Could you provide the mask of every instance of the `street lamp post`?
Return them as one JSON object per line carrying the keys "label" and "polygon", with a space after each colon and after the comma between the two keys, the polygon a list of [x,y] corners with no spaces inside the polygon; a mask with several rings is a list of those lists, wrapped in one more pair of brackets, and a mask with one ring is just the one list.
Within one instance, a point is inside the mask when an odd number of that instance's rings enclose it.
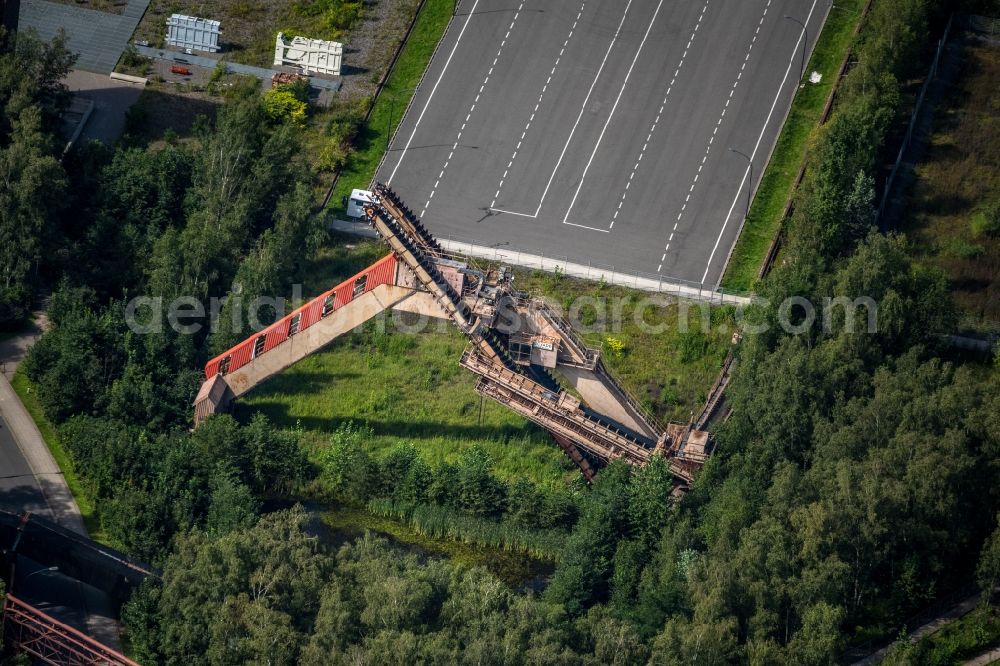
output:
{"label": "street lamp post", "polygon": [[730,147],[729,151],[741,156],[747,160],[749,167],[749,180],[747,188],[747,198],[744,222],[745,222],[749,215],[751,200],[753,173],[753,165],[751,157],[740,151]]}
{"label": "street lamp post", "polygon": [[31,577],[38,574],[49,573],[54,572],[58,572],[59,569],[58,566],[52,566],[47,568],[39,569],[31,573],[26,576],[21,580],[26,580]]}
{"label": "street lamp post", "polygon": [[794,22],[801,26],[805,38],[803,44],[801,57],[800,74],[800,81],[804,75],[805,59],[806,50],[809,39],[807,26],[801,21],[789,15],[784,15],[784,19],[786,19]]}
{"label": "street lamp post", "polygon": [[[50,567],[44,568],[36,570],[28,574],[22,578],[22,584],[27,580],[32,577],[39,574],[52,573],[60,571],[58,566],[52,566]],[[12,575],[11,580],[11,591],[13,591],[14,582],[14,578]]]}
{"label": "street lamp post", "polygon": [[385,151],[388,154],[392,130],[392,122],[394,113],[395,95],[390,95],[390,102],[389,113],[386,130]]}
{"label": "street lamp post", "polygon": [[389,115],[386,129],[385,152],[388,153],[392,131],[392,125],[394,113],[394,109],[396,100],[396,95],[402,93],[411,93],[416,91],[416,88],[406,89],[407,90],[396,91],[390,94],[389,99],[390,100]]}

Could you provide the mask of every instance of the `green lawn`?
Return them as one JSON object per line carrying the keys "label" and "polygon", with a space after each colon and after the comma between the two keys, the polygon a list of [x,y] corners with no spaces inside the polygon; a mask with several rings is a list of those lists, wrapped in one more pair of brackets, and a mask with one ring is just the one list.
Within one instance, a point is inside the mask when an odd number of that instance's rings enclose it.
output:
{"label": "green lawn", "polygon": [[106,544],[96,507],[87,495],[75,471],[73,463],[68,453],[63,447],[54,428],[47,419],[37,398],[34,386],[20,368],[15,374],[11,382],[12,386],[37,426],[49,450],[59,467],[79,508],[90,538]]}
{"label": "green lawn", "polygon": [[452,17],[455,0],[427,0],[417,20],[409,40],[376,103],[366,127],[362,128],[348,157],[330,201],[331,208],[337,216],[343,214],[341,202],[354,188],[367,188],[372,179],[385,151],[387,139],[399,124],[407,105]]}
{"label": "green lawn", "polygon": [[839,0],[831,11],[806,69],[807,75],[815,70],[822,74],[822,81],[815,85],[807,83],[797,92],[787,119],[758,188],[748,217],[721,284],[725,289],[747,291],[752,290],[765,254],[783,220],[784,207],[793,189],[794,183],[812,137],[818,128],[818,122],[827,98],[836,82],[836,76],[845,54],[853,43],[853,32],[866,0]]}
{"label": "green lawn", "polygon": [[479,444],[489,452],[501,477],[512,478],[527,476],[540,484],[561,484],[572,468],[541,430],[491,401],[481,401],[474,389],[476,378],[457,365],[466,340],[453,326],[420,334],[376,333],[374,325],[339,339],[323,352],[311,355],[238,402],[237,415],[243,418],[251,411],[262,411],[278,426],[303,428],[308,442],[320,443],[343,422],[363,423],[374,431],[368,449],[377,456],[401,442],[411,442],[431,465],[455,460],[468,448]]}
{"label": "green lawn", "polygon": [[[521,271],[514,280],[517,288],[541,296],[570,315],[588,346],[603,350],[604,362],[630,393],[663,421],[687,422],[703,405],[708,391],[717,378],[729,347],[734,327],[733,312],[730,307],[714,308],[686,303],[679,304],[672,299],[616,286],[611,286],[540,271]],[[681,330],[681,322],[688,324],[686,332]]]}
{"label": "green lawn", "polygon": [[[388,315],[340,339],[271,380],[239,402],[237,415],[244,420],[254,411],[262,411],[280,427],[300,427],[313,447],[321,446],[341,422],[364,423],[374,431],[369,447],[376,455],[403,441],[412,443],[431,464],[455,459],[470,446],[482,445],[494,459],[498,475],[510,479],[526,476],[543,485],[562,484],[577,472],[543,431],[490,400],[482,401],[474,391],[476,378],[458,365],[467,340],[450,324],[433,320],[424,333],[399,333]],[[608,347],[608,337],[621,342],[621,353],[606,352],[606,362],[632,393],[665,420],[685,421],[702,406],[706,393],[718,375],[729,344],[732,322],[726,309],[713,310],[712,329],[707,333],[697,332],[698,308],[690,308],[691,333],[677,332],[677,304],[648,308],[646,322],[664,327],[663,332],[643,331],[635,319],[636,304],[649,295],[543,273],[523,274],[517,279],[518,287],[548,296],[553,302],[566,303],[578,296],[590,296],[593,303],[605,303],[609,314],[622,303],[622,326],[584,334],[590,345]],[[305,294],[316,294],[348,277],[387,253],[384,246],[374,241],[339,236],[306,271]],[[593,325],[593,307],[582,310],[580,320]]]}

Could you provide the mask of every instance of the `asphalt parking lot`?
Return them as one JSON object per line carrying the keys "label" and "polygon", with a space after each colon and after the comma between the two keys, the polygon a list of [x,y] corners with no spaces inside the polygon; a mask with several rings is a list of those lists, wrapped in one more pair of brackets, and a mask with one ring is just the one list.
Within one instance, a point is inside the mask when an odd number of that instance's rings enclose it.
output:
{"label": "asphalt parking lot", "polygon": [[405,116],[376,178],[396,189],[436,235],[490,247],[509,247],[616,271],[714,286],[719,280],[742,221],[750,188],[756,185],[800,81],[803,49],[807,58],[831,4],[826,0],[464,0]]}

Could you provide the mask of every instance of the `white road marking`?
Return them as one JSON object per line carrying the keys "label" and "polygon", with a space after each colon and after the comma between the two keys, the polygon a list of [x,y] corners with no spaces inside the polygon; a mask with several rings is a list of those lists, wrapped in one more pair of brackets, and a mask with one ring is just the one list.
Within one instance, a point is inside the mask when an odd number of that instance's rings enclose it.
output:
{"label": "white road marking", "polygon": [[[515,12],[504,39],[501,43],[490,67],[468,112],[467,118],[471,116],[477,105],[483,92],[486,87],[499,60],[512,30],[523,8],[525,0],[521,0],[520,4]],[[436,191],[436,187],[431,193],[429,198],[423,209],[420,213],[419,218],[424,216]],[[464,130],[464,124],[463,127],[459,132],[456,140],[455,147],[456,148]],[[446,162],[445,169],[447,168],[448,162]]]}
{"label": "white road marking", "polygon": [[590,168],[602,142],[606,132],[617,109],[630,77],[639,58],[661,8],[664,0],[659,0],[656,8],[627,72],[621,87],[606,121],[580,178],[576,189],[564,216],[563,223],[566,224],[585,181]]}
{"label": "white road marking", "polygon": [[405,156],[412,142],[418,128],[434,96],[438,87],[445,75],[472,17],[475,13],[480,0],[475,0],[474,4],[468,14],[461,30],[440,74],[437,79],[420,113],[397,163],[386,182],[390,184]]}
{"label": "white road marking", "polygon": [[[749,45],[739,71],[730,91],[730,95],[726,100],[709,141],[705,155],[695,174],[687,197],[681,208],[681,212],[677,219],[678,223],[682,218],[687,206],[687,202],[693,193],[698,182],[706,160],[709,153],[714,142],[714,138],[718,131],[724,119],[731,101],[732,95],[735,91],[741,80],[743,72],[752,53],[756,42],[756,33]],[[766,4],[757,29],[758,33],[762,23],[773,0],[768,0]],[[669,250],[670,243],[668,242],[665,249]],[[675,230],[678,224],[675,224]]]}
{"label": "white road marking", "polygon": [[[798,56],[804,35],[801,32],[793,50],[783,79],[779,87],[766,120],[751,154],[751,165],[761,145],[764,135],[776,108],[782,92],[788,79],[793,66]],[[744,185],[752,166],[748,164],[729,210],[709,258],[702,279],[702,284],[706,280],[714,257],[736,205],[743,194]],[[817,0],[813,0],[810,10],[805,22],[808,26],[816,7]]]}
{"label": "white road marking", "polygon": [[[647,149],[650,140],[657,127],[675,82],[677,76],[684,64],[686,55],[685,50],[685,57],[682,57],[680,61],[669,86],[662,101],[654,121],[647,136],[646,142],[643,147],[635,163],[629,178],[631,182]],[[705,15],[709,2],[710,1],[706,0],[688,42],[688,50],[693,41]],[[622,193],[621,198],[608,228],[613,229],[615,223],[620,213],[627,194],[627,190]]]}
{"label": "white road marking", "polygon": [[563,148],[559,158],[551,174],[535,212],[531,214],[499,209],[491,209],[497,212],[507,213],[532,218],[537,218],[549,190],[557,172],[560,167],[580,121],[585,112],[591,96],[601,75],[612,50],[619,38],[633,0],[628,0],[621,20],[608,47],[601,64],[591,84],[569,136]]}
{"label": "white road marking", "polygon": [[[564,42],[547,79],[537,100],[532,113],[522,132],[520,140],[508,165],[509,170],[520,149],[521,145],[535,118],[537,112],[560,62],[567,46],[574,33],[585,8],[586,0],[581,3],[578,13]],[[507,177],[506,171],[498,186],[497,191],[490,205],[490,210],[495,207]]]}

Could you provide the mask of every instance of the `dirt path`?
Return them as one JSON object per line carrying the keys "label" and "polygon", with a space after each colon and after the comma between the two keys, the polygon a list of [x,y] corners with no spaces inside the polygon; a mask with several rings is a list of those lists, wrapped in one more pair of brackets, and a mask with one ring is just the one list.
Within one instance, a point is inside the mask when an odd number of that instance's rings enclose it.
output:
{"label": "dirt path", "polygon": [[[949,624],[971,612],[981,601],[981,593],[976,593],[960,601],[950,608],[914,630],[908,636],[907,640],[914,643],[940,630]],[[896,643],[892,643],[887,646],[853,663],[852,666],[869,666],[880,663]]]}

